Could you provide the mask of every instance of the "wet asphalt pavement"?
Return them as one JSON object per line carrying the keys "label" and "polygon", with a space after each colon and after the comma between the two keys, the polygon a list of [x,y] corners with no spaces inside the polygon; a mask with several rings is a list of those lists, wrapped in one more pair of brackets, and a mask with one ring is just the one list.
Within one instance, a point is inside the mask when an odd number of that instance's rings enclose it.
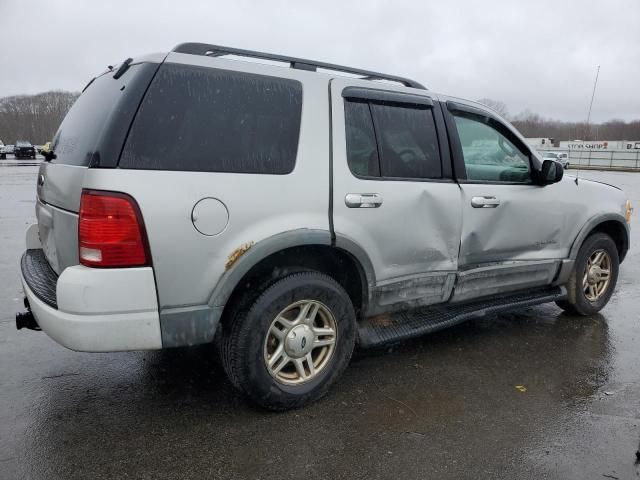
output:
{"label": "wet asphalt pavement", "polygon": [[[554,304],[483,318],[384,350],[358,352],[344,376],[324,400],[302,410],[277,414],[256,409],[230,386],[210,346],[162,351],[101,354],[75,353],[56,344],[43,333],[14,329],[14,313],[22,304],[18,273],[24,230],[34,219],[36,167],[0,167],[0,466],[0,479],[145,478],[370,478],[480,478],[627,479],[640,477],[635,455],[640,439],[640,287],[640,242],[637,233],[632,238],[632,249],[622,266],[616,294],[600,315],[579,319],[564,314]],[[640,174],[590,171],[580,175],[617,184],[626,191],[636,207],[640,206]]]}

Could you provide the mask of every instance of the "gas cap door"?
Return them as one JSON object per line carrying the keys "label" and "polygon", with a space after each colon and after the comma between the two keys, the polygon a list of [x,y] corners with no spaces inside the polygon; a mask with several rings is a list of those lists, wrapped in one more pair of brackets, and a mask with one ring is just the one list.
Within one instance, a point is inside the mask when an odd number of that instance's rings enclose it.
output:
{"label": "gas cap door", "polygon": [[228,224],[229,218],[229,213],[225,204],[217,198],[209,197],[199,200],[194,206],[191,215],[192,222],[196,230],[200,233],[207,236],[214,236],[223,232]]}

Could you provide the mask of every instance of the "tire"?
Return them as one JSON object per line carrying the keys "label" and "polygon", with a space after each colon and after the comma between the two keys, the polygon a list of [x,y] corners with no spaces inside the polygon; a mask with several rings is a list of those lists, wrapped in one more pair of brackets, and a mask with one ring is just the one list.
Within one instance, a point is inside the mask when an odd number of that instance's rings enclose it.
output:
{"label": "tire", "polygon": [[[619,258],[617,248],[611,237],[603,233],[594,233],[585,240],[578,253],[574,267],[567,283],[567,299],[555,303],[561,308],[569,313],[584,316],[595,314],[607,305],[615,288],[619,271]],[[583,285],[584,277],[587,272],[587,265],[590,257],[599,251],[605,251],[610,260],[609,272],[609,283],[599,296],[594,300],[589,299]]]}
{"label": "tire", "polygon": [[[272,284],[259,296],[236,310],[235,314],[228,319],[221,338],[221,352],[223,366],[232,384],[237,387],[256,403],[270,410],[281,411],[300,407],[322,398],[347,367],[354,349],[356,336],[356,324],[354,308],[348,295],[338,283],[327,275],[314,271],[306,271],[286,276]],[[334,331],[333,342],[330,346],[314,346],[327,338],[314,337],[314,325],[304,321],[297,322],[303,315],[303,306],[310,304],[309,311],[316,305],[316,321],[332,322]],[[287,352],[285,346],[294,345],[298,349],[311,349],[307,355],[316,356],[317,364],[313,373],[307,357],[295,358],[281,353],[284,366],[279,372],[270,372],[266,362],[278,357],[277,349]],[[281,326],[276,319],[290,315],[290,329],[283,328],[281,341],[273,335],[274,325]],[[297,361],[303,362],[303,376],[298,369]],[[312,335],[314,339],[304,344],[307,335]],[[291,354],[303,354],[304,350],[300,350]],[[269,348],[274,348],[274,352],[268,354]],[[288,375],[287,380],[278,376]],[[299,343],[291,339],[302,339]],[[277,348],[272,345],[272,341],[276,342]]]}

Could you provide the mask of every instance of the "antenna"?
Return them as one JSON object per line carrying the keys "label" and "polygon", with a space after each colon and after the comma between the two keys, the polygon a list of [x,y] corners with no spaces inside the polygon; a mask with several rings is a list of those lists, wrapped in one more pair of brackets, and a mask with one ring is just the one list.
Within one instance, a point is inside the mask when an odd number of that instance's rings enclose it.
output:
{"label": "antenna", "polygon": [[[586,138],[587,133],[589,129],[590,119],[591,114],[598,80],[600,68],[600,65],[597,65],[597,69],[590,103],[584,132],[584,137]],[[583,149],[582,149],[579,157],[578,168],[576,172],[575,183],[578,184],[579,174],[582,157]]]}

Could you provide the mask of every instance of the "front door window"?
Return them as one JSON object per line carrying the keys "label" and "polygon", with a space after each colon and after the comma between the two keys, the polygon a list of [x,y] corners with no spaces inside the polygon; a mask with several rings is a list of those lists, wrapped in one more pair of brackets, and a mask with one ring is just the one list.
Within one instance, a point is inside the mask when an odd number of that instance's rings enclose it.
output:
{"label": "front door window", "polygon": [[454,116],[463,153],[467,180],[480,182],[531,183],[531,174],[529,157],[508,138],[493,125],[494,121],[487,117],[464,113],[456,113]]}

